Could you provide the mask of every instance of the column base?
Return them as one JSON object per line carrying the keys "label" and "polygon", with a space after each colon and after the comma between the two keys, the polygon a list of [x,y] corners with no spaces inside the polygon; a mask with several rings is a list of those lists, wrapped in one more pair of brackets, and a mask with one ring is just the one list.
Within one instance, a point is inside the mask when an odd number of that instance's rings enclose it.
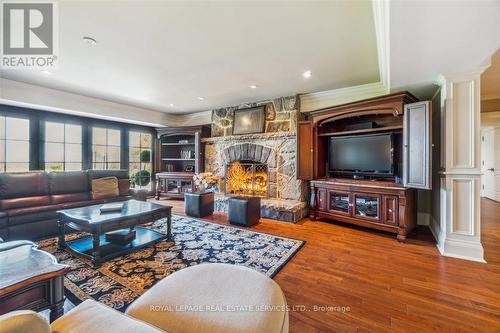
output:
{"label": "column base", "polygon": [[437,247],[440,253],[444,256],[452,257],[462,259],[485,263],[484,256],[484,250],[482,244],[479,242],[461,240],[453,239],[438,239]]}

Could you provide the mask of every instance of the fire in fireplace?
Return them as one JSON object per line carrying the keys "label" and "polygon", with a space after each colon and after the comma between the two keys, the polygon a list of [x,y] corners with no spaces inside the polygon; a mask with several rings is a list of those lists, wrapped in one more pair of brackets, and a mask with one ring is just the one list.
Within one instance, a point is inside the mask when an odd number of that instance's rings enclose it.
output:
{"label": "fire in fireplace", "polygon": [[252,161],[235,161],[227,165],[226,164],[225,181],[225,193],[231,195],[250,195],[268,198],[268,174],[267,165],[265,164]]}

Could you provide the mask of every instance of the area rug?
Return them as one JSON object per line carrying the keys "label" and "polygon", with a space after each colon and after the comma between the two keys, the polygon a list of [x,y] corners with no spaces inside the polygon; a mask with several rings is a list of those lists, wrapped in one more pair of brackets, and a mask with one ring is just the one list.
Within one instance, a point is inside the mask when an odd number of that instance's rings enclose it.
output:
{"label": "area rug", "polygon": [[[38,242],[39,248],[54,254],[59,262],[71,266],[65,277],[66,296],[76,305],[88,298],[94,299],[120,311],[125,311],[129,304],[160,280],[180,269],[202,263],[226,263],[245,266],[254,269],[272,277],[288,262],[304,243],[304,241],[270,235],[207,222],[191,218],[173,215],[172,223],[173,242],[162,241],[134,253],[118,257],[104,263],[97,269],[92,268],[88,260],[74,255],[67,251],[57,249],[57,238],[46,239]],[[166,220],[159,220],[147,226],[166,234]],[[67,239],[81,237],[82,233],[67,235]]]}

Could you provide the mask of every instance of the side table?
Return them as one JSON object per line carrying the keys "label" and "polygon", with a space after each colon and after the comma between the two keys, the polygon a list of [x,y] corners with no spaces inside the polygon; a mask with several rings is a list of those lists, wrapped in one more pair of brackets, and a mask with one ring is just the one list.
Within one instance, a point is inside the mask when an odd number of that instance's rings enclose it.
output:
{"label": "side table", "polygon": [[48,252],[37,249],[35,243],[28,241],[13,241],[11,242],[0,243],[0,315],[16,310],[26,310],[41,311],[46,309],[50,309],[50,321],[55,320],[63,314],[63,307],[65,299],[64,294],[64,275],[70,268],[66,265],[58,264],[56,258]]}

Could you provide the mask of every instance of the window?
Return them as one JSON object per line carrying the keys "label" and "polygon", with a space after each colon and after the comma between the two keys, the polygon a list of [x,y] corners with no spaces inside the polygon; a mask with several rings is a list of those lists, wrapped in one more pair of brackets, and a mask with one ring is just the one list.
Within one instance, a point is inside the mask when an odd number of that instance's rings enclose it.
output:
{"label": "window", "polygon": [[97,127],[92,127],[92,169],[120,169],[120,137],[121,131],[118,129],[103,128]]}
{"label": "window", "polygon": [[54,171],[73,171],[82,169],[82,126],[73,124],[45,121],[45,136],[44,140],[45,152],[45,170]]}
{"label": "window", "polygon": [[132,185],[141,188],[151,189],[151,177],[152,165],[151,161],[152,141],[152,135],[148,133],[129,131],[129,171],[132,181]]}
{"label": "window", "polygon": [[25,171],[29,170],[30,152],[30,124],[28,119],[0,116],[0,172],[8,172]]}

